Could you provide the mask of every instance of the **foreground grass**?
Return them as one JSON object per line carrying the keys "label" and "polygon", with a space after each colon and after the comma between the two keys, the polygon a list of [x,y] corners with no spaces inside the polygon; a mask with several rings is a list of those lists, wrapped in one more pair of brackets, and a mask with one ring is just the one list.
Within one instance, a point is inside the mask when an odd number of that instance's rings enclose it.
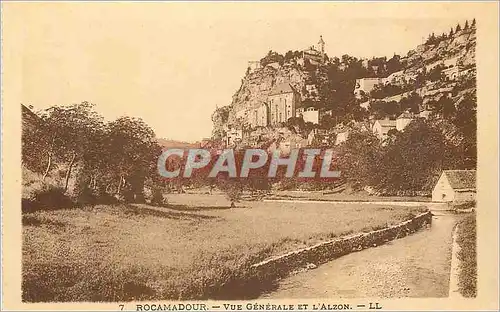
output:
{"label": "foreground grass", "polygon": [[184,204],[177,199],[169,208],[160,208],[144,205],[98,206],[93,209],[81,209],[50,211],[40,211],[23,215],[23,301],[116,301],[150,299],[239,299],[256,297],[263,288],[271,286],[275,277],[269,276],[256,278],[250,275],[250,265],[269,257],[339,236],[381,228],[403,221],[420,212],[421,208],[350,204],[328,205],[256,202],[245,202],[241,208],[225,209],[228,204],[212,200],[213,206],[202,206],[197,203],[206,200],[202,197],[194,200],[190,197],[189,204]]}
{"label": "foreground grass", "polygon": [[429,202],[432,200],[428,197],[418,196],[380,196],[370,195],[366,192],[362,191],[351,194],[347,194],[343,192],[336,193],[319,191],[276,191],[268,196],[268,198],[283,199],[300,199],[309,200],[332,201],[355,201],[357,202],[386,201],[403,202],[408,201],[413,202],[417,201],[422,202]]}
{"label": "foreground grass", "polygon": [[460,293],[465,297],[476,297],[477,293],[477,273],[476,234],[476,217],[475,213],[469,215],[459,224],[457,242],[461,248],[458,254],[458,257],[460,261],[459,268],[459,279],[458,284]]}

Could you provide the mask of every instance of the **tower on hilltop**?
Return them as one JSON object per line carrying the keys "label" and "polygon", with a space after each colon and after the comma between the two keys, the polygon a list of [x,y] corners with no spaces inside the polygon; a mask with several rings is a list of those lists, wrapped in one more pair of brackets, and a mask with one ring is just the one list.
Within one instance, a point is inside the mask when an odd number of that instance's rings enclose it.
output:
{"label": "tower on hilltop", "polygon": [[320,39],[318,43],[318,47],[320,50],[322,57],[324,57],[324,51],[325,43],[322,37],[322,35],[320,35]]}

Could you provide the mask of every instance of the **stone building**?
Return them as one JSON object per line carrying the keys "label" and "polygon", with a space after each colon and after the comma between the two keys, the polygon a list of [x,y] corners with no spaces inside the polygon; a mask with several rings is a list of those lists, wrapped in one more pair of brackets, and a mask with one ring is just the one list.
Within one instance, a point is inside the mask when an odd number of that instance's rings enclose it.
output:
{"label": "stone building", "polygon": [[288,119],[292,117],[296,117],[296,109],[297,105],[300,101],[300,94],[288,83],[282,83],[275,85],[268,97],[269,113],[269,124],[274,125],[284,122],[288,121]]}
{"label": "stone building", "polygon": [[384,120],[376,120],[373,125],[372,130],[375,135],[380,139],[384,139],[387,138],[388,132],[393,129],[396,129],[396,120],[382,119]]}
{"label": "stone building", "polygon": [[441,175],[432,192],[432,202],[463,202],[475,200],[476,190],[476,170],[444,170]]}
{"label": "stone building", "polygon": [[342,144],[342,143],[346,142],[349,136],[349,132],[350,131],[346,130],[345,131],[337,133],[335,144],[336,145]]}
{"label": "stone building", "polygon": [[375,85],[380,84],[384,82],[384,78],[359,78],[361,79],[356,79],[356,83],[354,91],[354,95],[359,98],[362,94],[363,93],[367,95],[374,89]]}
{"label": "stone building", "polygon": [[242,129],[232,128],[228,128],[226,131],[225,142],[224,142],[227,147],[236,145],[237,144],[242,141],[243,137],[243,131]]}
{"label": "stone building", "polygon": [[320,110],[314,107],[307,107],[302,110],[300,114],[301,114],[303,119],[305,123],[310,122],[314,124],[319,124],[320,114]]}
{"label": "stone building", "polygon": [[248,71],[251,73],[261,68],[261,66],[260,61],[248,61]]}
{"label": "stone building", "polygon": [[409,123],[414,119],[414,115],[408,112],[404,112],[396,118],[396,130],[400,131],[404,130]]}
{"label": "stone building", "polygon": [[459,70],[458,66],[452,66],[454,67],[450,67],[443,70],[442,73],[448,81],[449,80],[455,80],[459,75]]}
{"label": "stone building", "polygon": [[261,105],[253,109],[252,109],[250,118],[250,122],[249,122],[252,127],[258,127],[256,126],[265,127],[269,124],[268,111],[268,107],[266,103],[262,103]]}
{"label": "stone building", "polygon": [[304,66],[306,60],[313,65],[317,65],[322,64],[325,62],[325,43],[322,37],[320,35],[320,39],[316,47],[315,46],[311,46],[308,48],[301,51],[302,53],[301,57],[297,60],[297,63],[302,66]]}

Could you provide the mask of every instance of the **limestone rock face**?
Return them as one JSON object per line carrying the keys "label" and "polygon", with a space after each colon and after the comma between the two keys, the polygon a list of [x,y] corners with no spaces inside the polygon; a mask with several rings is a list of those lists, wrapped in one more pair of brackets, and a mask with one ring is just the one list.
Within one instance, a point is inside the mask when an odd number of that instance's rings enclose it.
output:
{"label": "limestone rock face", "polygon": [[[245,117],[245,111],[249,111],[260,106],[268,101],[268,96],[275,86],[282,83],[289,83],[300,95],[301,101],[310,98],[318,99],[317,94],[313,94],[310,90],[315,90],[328,79],[325,75],[326,71],[321,67],[333,61],[333,58],[315,67],[308,67],[301,64],[295,59],[290,60],[281,65],[275,62],[266,66],[249,69],[241,81],[240,87],[234,94],[230,105],[217,109],[212,116],[214,124],[214,133],[223,133],[225,128],[241,127],[242,123],[238,117]],[[475,67],[476,28],[472,26],[464,30],[458,31],[450,37],[433,44],[420,44],[401,58],[401,63],[406,64],[402,71],[404,80],[408,81],[412,79],[426,67],[427,71],[440,64],[444,65],[448,68],[457,66],[461,69]],[[433,83],[429,83],[424,87],[415,91],[423,97],[429,89],[434,89]],[[390,100],[397,100],[405,94],[401,94]],[[342,63],[338,68],[342,70]],[[444,86],[435,86],[439,88]]]}
{"label": "limestone rock face", "polygon": [[282,83],[289,83],[296,91],[300,93],[302,98],[304,98],[306,81],[310,74],[297,65],[286,64],[277,68],[269,66],[260,68],[248,74],[242,79],[242,83],[240,87],[233,96],[231,107],[228,118],[228,124],[236,123],[236,116],[238,111],[255,108],[266,102],[268,95],[275,85]]}
{"label": "limestone rock face", "polygon": [[418,67],[423,65],[421,64],[428,64],[459,56],[459,63],[466,66],[475,62],[474,58],[476,42],[476,30],[474,26],[465,30],[459,31],[450,38],[443,40],[436,44],[422,44],[416,47],[416,49],[409,52],[406,59],[410,67]]}

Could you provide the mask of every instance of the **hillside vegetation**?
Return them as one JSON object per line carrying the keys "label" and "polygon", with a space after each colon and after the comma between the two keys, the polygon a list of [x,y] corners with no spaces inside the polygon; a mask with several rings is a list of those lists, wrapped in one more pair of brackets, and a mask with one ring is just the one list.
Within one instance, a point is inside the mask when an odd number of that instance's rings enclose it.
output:
{"label": "hillside vegetation", "polygon": [[[293,142],[305,139],[315,131],[323,134],[308,144],[313,147],[335,148],[338,156],[337,165],[343,173],[343,180],[357,190],[367,188],[379,194],[392,195],[429,195],[442,170],[449,169],[475,169],[477,160],[476,113],[477,106],[475,57],[476,35],[475,20],[468,20],[451,28],[449,32],[438,35],[429,33],[427,41],[404,55],[363,59],[348,55],[329,57],[322,63],[313,64],[306,61],[301,64],[301,51],[289,51],[283,55],[272,50],[260,60],[262,67],[247,71],[230,105],[217,108],[212,117],[214,124],[214,140],[225,140],[229,129],[242,129],[243,137],[237,148],[267,146],[272,142],[288,141]],[[320,112],[319,124],[304,121],[301,117],[293,117],[281,125],[253,127],[238,112],[254,108],[264,103],[274,86],[284,82],[289,83],[300,95],[300,106],[317,108]],[[371,132],[374,121],[386,119],[394,120],[404,113],[410,114],[412,121],[404,130],[391,129],[382,139]],[[358,80],[365,78],[381,79],[370,92],[356,92]],[[346,141],[339,144],[335,143],[340,134],[349,135]]]}

